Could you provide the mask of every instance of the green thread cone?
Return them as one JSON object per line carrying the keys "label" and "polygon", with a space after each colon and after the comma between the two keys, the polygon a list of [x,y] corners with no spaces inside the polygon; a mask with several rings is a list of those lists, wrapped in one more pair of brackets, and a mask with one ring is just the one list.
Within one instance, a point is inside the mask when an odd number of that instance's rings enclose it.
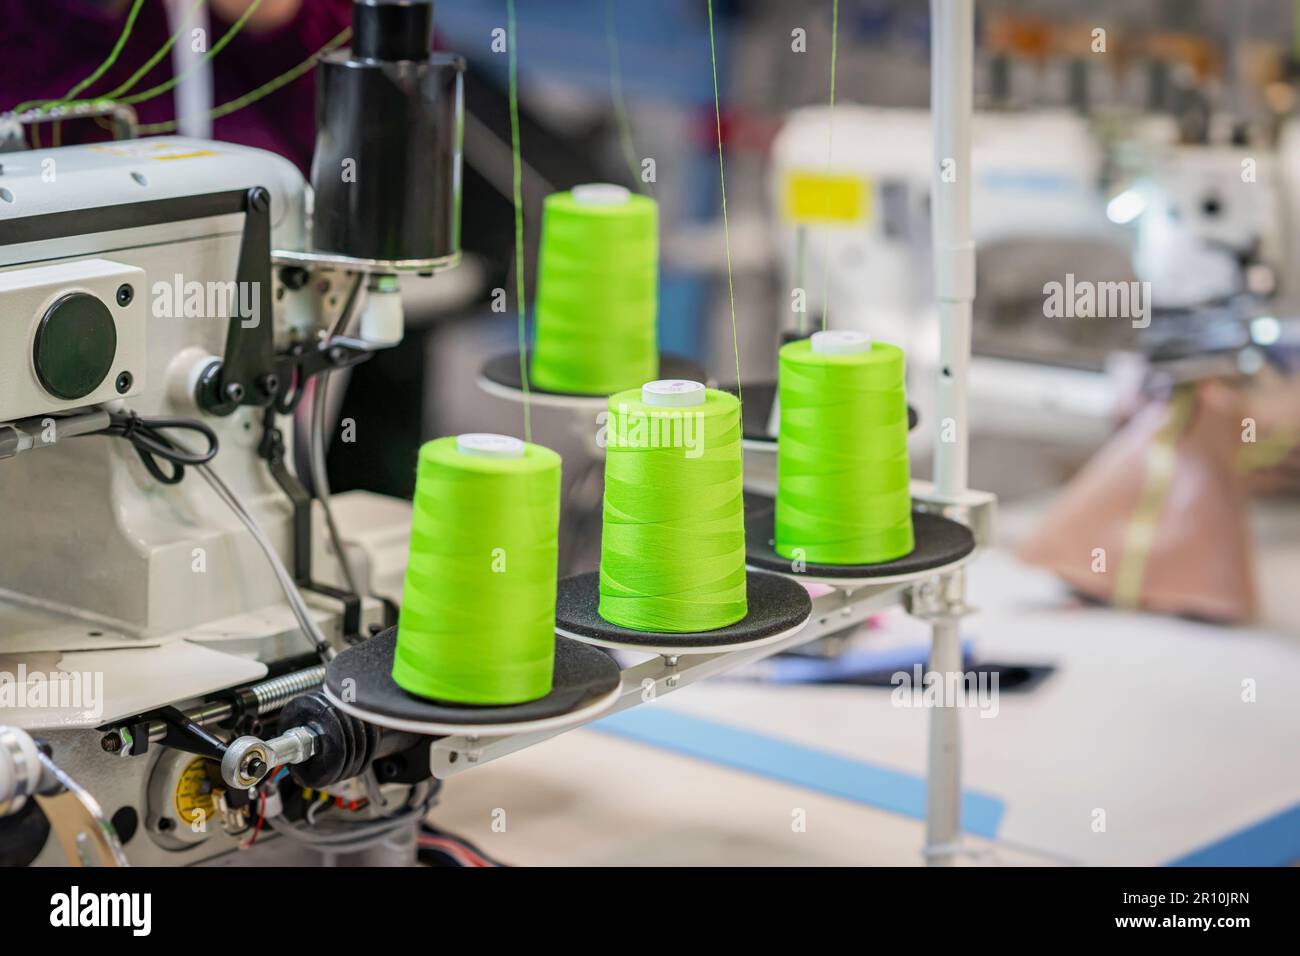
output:
{"label": "green thread cone", "polygon": [[703,404],[689,407],[647,406],[640,388],[611,395],[605,435],[606,457],[598,613],[610,623],[639,630],[685,633],[708,631],[737,622],[747,614],[739,402],[734,396],[685,382],[706,395]]}
{"label": "green thread cone", "polygon": [[895,559],[913,551],[903,352],[895,346],[877,343],[859,354],[819,354],[806,338],[782,346],[779,355],[780,430],[778,444],[778,483],[775,520],[775,550],[784,557],[825,564],[873,564]]}
{"label": "green thread cone", "polygon": [[595,184],[548,196],[544,204],[531,376],[532,384],[547,391],[606,396],[655,378],[658,374],[656,331],[658,266],[657,206],[653,199],[607,185]]}
{"label": "green thread cone", "polygon": [[[419,456],[408,562],[403,592],[393,676],[400,687],[419,696],[455,703],[489,705],[520,703],[546,696],[552,685],[561,460],[550,449],[498,436],[443,437],[422,446]],[[463,441],[485,446],[487,454],[468,454],[457,443]],[[504,448],[523,453],[518,457],[490,457]]]}

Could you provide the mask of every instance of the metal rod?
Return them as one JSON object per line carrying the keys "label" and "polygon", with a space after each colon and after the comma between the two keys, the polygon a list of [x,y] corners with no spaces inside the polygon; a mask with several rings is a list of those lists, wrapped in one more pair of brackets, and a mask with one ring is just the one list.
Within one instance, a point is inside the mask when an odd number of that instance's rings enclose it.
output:
{"label": "metal rod", "polygon": [[[967,490],[969,450],[967,379],[971,344],[972,304],[975,292],[975,252],[971,232],[971,128],[973,108],[974,0],[931,0],[931,101],[933,141],[931,206],[935,285],[939,321],[940,349],[933,479],[937,499],[958,502]],[[955,701],[944,700],[931,710],[927,784],[926,856],[933,864],[951,864],[959,847],[961,780],[960,712]],[[949,687],[948,674],[961,671],[960,625],[956,615],[934,619],[930,668]],[[964,604],[964,585],[958,584],[958,593],[950,596],[958,606]]]}
{"label": "metal rod", "polygon": [[[256,713],[260,716],[279,709],[295,696],[322,686],[325,674],[324,664],[311,667],[254,684],[245,689],[244,693],[251,694],[256,700]],[[231,718],[234,712],[233,702],[224,700],[207,703],[183,712],[187,718],[200,726],[207,726],[220,723]],[[149,739],[151,743],[160,743],[166,732],[166,724],[161,721],[152,721],[149,728]]]}
{"label": "metal rod", "polygon": [[967,376],[971,339],[971,306],[975,292],[975,255],[971,232],[971,132],[974,44],[973,0],[931,0],[931,82],[933,141],[931,205],[935,287],[939,320],[940,350],[933,480],[939,497],[956,500],[967,487],[968,474]]}
{"label": "metal rod", "polygon": [[959,700],[948,700],[946,689],[957,685],[947,676],[962,672],[962,657],[959,619],[939,619],[932,622],[932,645],[929,670],[936,674],[944,691],[937,704],[930,709],[929,746],[926,799],[926,855],[931,865],[951,865],[959,846],[961,835],[961,753]]}

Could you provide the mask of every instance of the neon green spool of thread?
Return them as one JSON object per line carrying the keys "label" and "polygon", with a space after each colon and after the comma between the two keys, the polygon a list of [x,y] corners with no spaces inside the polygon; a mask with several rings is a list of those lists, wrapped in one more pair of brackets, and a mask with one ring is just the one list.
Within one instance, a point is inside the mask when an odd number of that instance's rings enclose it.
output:
{"label": "neon green spool of thread", "polygon": [[393,678],[400,687],[419,696],[460,704],[503,705],[539,699],[552,688],[561,460],[554,451],[505,436],[472,434],[433,440],[420,448],[408,562],[399,617]]}
{"label": "neon green spool of thread", "polygon": [[637,630],[683,633],[708,631],[737,622],[747,614],[743,505],[740,406],[735,396],[692,382],[666,380],[612,395],[608,404],[602,545],[599,584],[599,615],[611,623]]}
{"label": "neon green spool of thread", "polygon": [[780,427],[778,445],[778,483],[775,520],[775,550],[784,557],[822,564],[875,564],[902,557],[913,550],[903,351],[895,346],[874,342],[860,333],[831,331],[783,345],[779,354]]}
{"label": "neon green spool of thread", "polygon": [[590,184],[548,196],[544,203],[531,377],[535,387],[554,392],[604,396],[641,384],[659,375],[656,327],[658,266],[657,203],[652,199],[611,184]]}

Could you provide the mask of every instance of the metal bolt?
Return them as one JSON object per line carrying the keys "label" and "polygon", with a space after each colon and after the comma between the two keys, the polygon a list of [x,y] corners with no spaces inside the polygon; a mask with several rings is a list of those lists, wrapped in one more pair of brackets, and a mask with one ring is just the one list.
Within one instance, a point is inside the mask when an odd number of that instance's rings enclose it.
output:
{"label": "metal bolt", "polygon": [[122,746],[122,740],[117,732],[111,732],[101,737],[101,748],[108,753],[115,753],[119,752]]}
{"label": "metal bolt", "polygon": [[272,396],[276,393],[279,384],[278,377],[274,374],[266,374],[259,379],[259,384],[262,390],[265,395]]}
{"label": "metal bolt", "polygon": [[267,770],[266,764],[259,757],[253,756],[245,763],[244,772],[250,779],[260,779]]}
{"label": "metal bolt", "polygon": [[270,196],[266,189],[262,187],[254,187],[249,194],[249,202],[252,209],[259,212],[264,212],[269,208],[270,200]]}
{"label": "metal bolt", "polygon": [[235,403],[242,402],[245,393],[242,385],[238,383],[230,383],[224,388],[225,396],[229,401]]}

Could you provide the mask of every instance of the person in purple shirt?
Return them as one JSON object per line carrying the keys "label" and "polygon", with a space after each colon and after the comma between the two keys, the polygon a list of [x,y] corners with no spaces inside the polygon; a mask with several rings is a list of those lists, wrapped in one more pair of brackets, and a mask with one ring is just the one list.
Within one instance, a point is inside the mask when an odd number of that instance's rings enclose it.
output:
{"label": "person in purple shirt", "polygon": [[[351,0],[261,0],[230,44],[205,64],[202,57],[253,4],[251,0],[144,0],[128,39],[111,68],[76,97],[83,100],[115,90],[176,34],[180,35],[171,50],[122,97],[145,91],[180,74],[183,78],[177,87],[133,105],[143,125],[181,119],[181,132],[263,148],[293,160],[306,173],[314,145],[314,75],[309,71],[261,100],[211,121],[206,111],[243,95],[307,60],[350,24]],[[134,0],[0,0],[0,113],[31,101],[60,100],[107,59],[126,22]]]}

